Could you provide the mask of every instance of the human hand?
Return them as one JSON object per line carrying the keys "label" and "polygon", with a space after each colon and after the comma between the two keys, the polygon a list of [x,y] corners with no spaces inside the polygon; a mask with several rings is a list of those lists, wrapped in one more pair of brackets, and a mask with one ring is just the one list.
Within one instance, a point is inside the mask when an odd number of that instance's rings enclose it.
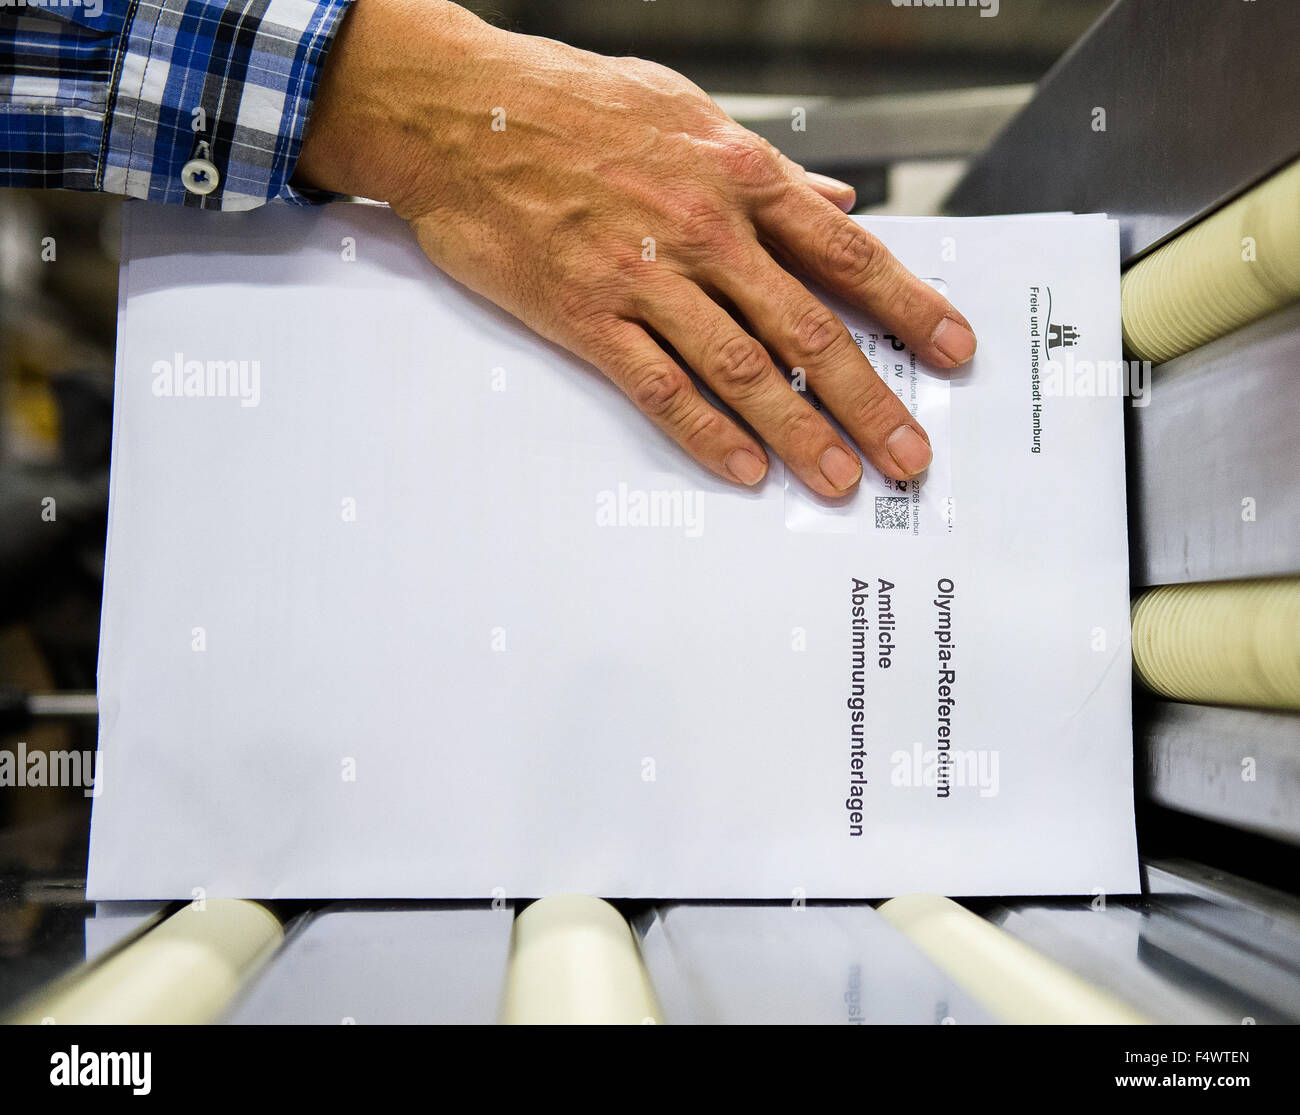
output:
{"label": "human hand", "polygon": [[[786,265],[872,314],[929,364],[950,369],[972,357],[976,341],[965,318],[841,210],[852,206],[852,189],[806,173],[762,139],[737,125],[698,87],[669,69],[640,59],[603,57],[550,40],[499,30],[444,0],[356,0],[330,53],[297,168],[299,183],[388,202],[411,225],[425,253],[438,267],[601,370],[693,458],[723,478],[756,485],[767,471],[766,441],[807,486],[830,498],[851,492],[863,473],[858,455],[776,367],[804,368],[808,384],[878,470],[897,480],[922,472],[932,457],[923,429],[875,372],[839,319],[807,291]],[[750,429],[708,402],[684,369],[690,368]]]}

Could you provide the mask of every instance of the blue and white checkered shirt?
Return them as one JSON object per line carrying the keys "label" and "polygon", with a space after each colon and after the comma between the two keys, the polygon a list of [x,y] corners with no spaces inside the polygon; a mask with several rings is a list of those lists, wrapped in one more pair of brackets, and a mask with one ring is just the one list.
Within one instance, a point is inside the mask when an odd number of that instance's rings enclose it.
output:
{"label": "blue and white checkered shirt", "polygon": [[350,0],[0,0],[0,185],[100,190],[163,202],[227,210],[248,210],[275,198],[303,204],[319,199],[289,187],[326,52]]}

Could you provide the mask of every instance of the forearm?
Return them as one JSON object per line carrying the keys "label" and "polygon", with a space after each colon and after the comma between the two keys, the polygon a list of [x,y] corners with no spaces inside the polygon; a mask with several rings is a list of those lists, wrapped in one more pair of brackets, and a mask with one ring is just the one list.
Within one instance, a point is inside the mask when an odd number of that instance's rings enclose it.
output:
{"label": "forearm", "polygon": [[477,71],[482,71],[493,38],[502,34],[460,6],[443,0],[353,0],[328,56],[295,171],[295,185],[393,202],[425,177],[438,174],[440,160],[456,155],[451,146],[453,117],[481,109],[467,107],[475,98]]}
{"label": "forearm", "polygon": [[[348,0],[272,0],[258,7],[217,0],[103,0],[102,4],[61,8],[59,18],[38,8],[0,9],[0,185],[103,190],[151,200],[210,208],[249,209],[274,198],[307,201],[288,185],[325,53]],[[213,168],[205,180],[187,179],[182,168],[199,157]]]}

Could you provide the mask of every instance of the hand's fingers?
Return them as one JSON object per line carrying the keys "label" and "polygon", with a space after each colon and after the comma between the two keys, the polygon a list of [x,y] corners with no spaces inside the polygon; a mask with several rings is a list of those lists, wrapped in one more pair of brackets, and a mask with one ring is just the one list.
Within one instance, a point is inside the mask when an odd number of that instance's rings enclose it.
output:
{"label": "hand's fingers", "polygon": [[974,354],[976,341],[968,322],[943,296],[906,270],[878,239],[818,195],[794,185],[764,205],[754,215],[759,234],[781,256],[845,299],[870,311],[927,362],[949,368],[965,363]]}
{"label": "hand's fingers", "polygon": [[808,185],[821,196],[832,202],[843,212],[847,213],[851,211],[856,203],[856,192],[852,186],[839,180],[815,172],[805,171],[804,175]]}
{"label": "hand's fingers", "polygon": [[767,453],[755,439],[704,399],[691,379],[638,324],[630,321],[618,321],[573,349],[603,370],[658,427],[674,439],[692,458],[726,480],[752,486],[760,482],[767,472]]}
{"label": "hand's fingers", "polygon": [[805,368],[807,382],[877,468],[894,479],[905,479],[924,471],[931,459],[930,445],[921,426],[874,369],[837,316],[812,296],[795,278],[772,261],[759,245],[753,244],[750,257],[740,267],[712,268],[712,283],[736,305],[769,349],[791,368]]}
{"label": "hand's fingers", "polygon": [[776,164],[791,182],[804,182],[818,194],[830,201],[845,213],[851,212],[856,202],[856,191],[850,184],[826,175],[807,170],[801,165],[788,158],[767,141],[755,136],[754,138],[762,145],[769,148]]}
{"label": "hand's fingers", "polygon": [[852,489],[861,478],[862,466],[854,451],[782,376],[761,344],[744,332],[734,319],[695,284],[683,281],[668,287],[657,287],[643,296],[643,316],[703,379],[785,460],[805,484],[827,497],[841,496]]}

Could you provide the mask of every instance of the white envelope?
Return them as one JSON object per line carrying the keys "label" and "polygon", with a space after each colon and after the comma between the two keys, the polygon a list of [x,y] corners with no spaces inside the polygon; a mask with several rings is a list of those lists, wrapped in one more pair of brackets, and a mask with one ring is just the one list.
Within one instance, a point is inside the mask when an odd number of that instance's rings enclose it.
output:
{"label": "white envelope", "polygon": [[834,508],[802,489],[776,459],[759,490],[738,490],[702,471],[598,373],[432,268],[390,210],[364,204],[223,214],[126,205],[109,539],[99,673],[101,790],[95,800],[87,892],[95,899],[238,897],[517,897],[568,891],[660,898],[881,897],[919,889],[957,895],[1136,891],[1122,398],[1088,390],[1081,368],[1120,359],[1117,226],[1104,218],[866,219],[909,269],[940,286],[973,323],[981,348],[970,366],[954,374],[919,365],[864,314],[836,304],[882,374],[926,423],[936,458],[923,483],[898,487],[870,472],[856,497]]}

